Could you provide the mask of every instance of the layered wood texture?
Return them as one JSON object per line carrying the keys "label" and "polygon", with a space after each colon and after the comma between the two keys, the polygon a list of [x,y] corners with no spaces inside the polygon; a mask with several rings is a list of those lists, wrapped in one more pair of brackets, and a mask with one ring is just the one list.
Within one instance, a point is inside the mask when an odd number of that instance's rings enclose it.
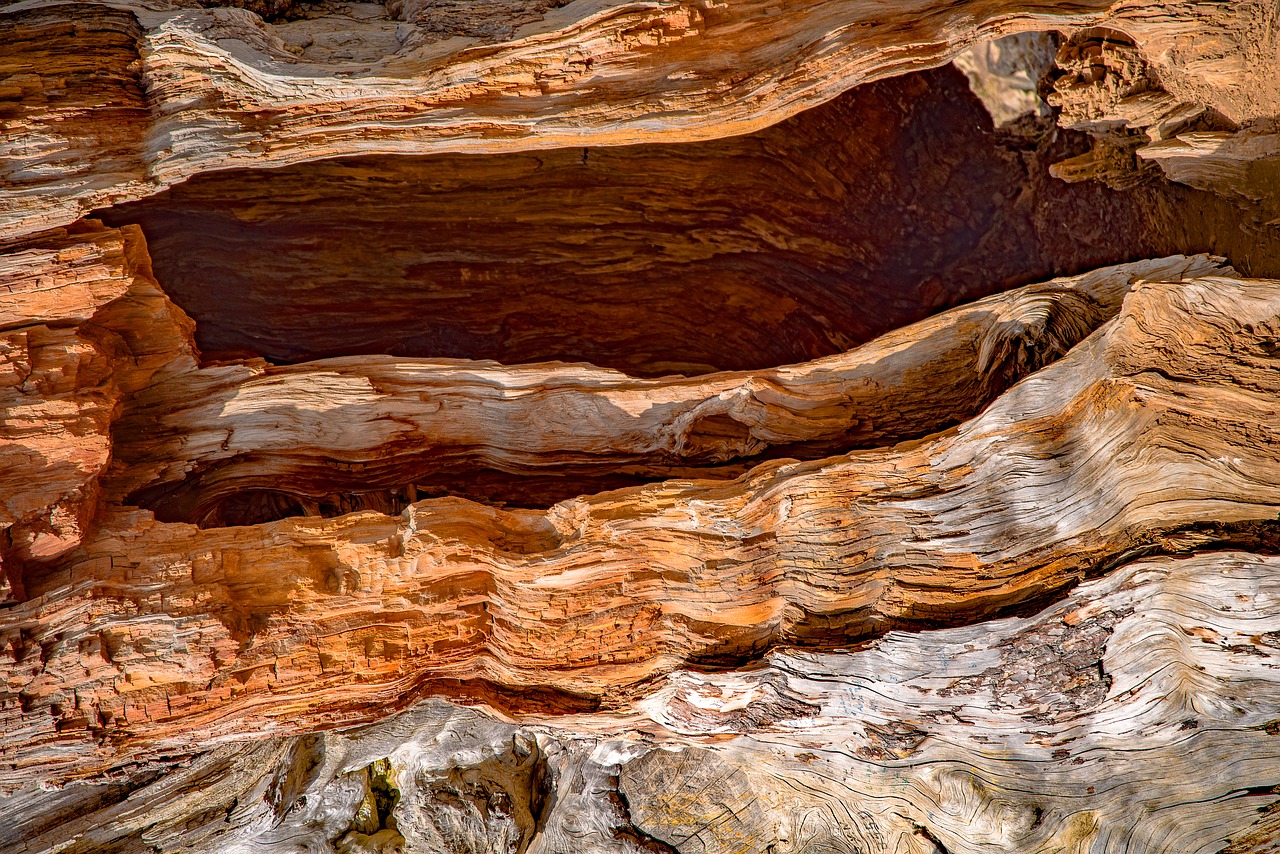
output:
{"label": "layered wood texture", "polygon": [[[32,854],[276,854],[942,854],[1008,852],[1260,854],[1280,850],[1280,199],[1280,28],[1274,3],[1108,3],[618,0],[112,0],[111,4],[17,0],[0,10],[0,847]],[[947,60],[984,36],[1035,32],[1034,70],[989,43],[960,60],[998,117],[994,123]]]}
{"label": "layered wood texture", "polygon": [[152,278],[145,243],[138,228],[110,229],[87,221],[32,238],[0,243],[0,285],[6,294],[0,309],[0,411],[0,520],[8,578],[18,579],[14,564],[54,559],[73,547],[98,510],[98,480],[111,458],[110,428],[123,396],[146,387],[164,366],[194,368],[189,321],[165,297]]}
{"label": "layered wood texture", "polygon": [[208,358],[264,357],[277,363],[366,354],[491,359],[508,364],[549,360],[584,361],[636,375],[765,369],[835,354],[928,314],[1005,288],[1139,257],[1218,249],[1206,235],[1170,241],[1168,217],[1151,205],[1154,192],[1115,192],[1094,183],[1069,185],[1048,177],[1049,164],[1088,148],[1079,134],[1051,140],[996,131],[962,75],[950,68],[907,75],[848,92],[828,104],[752,135],[700,143],[572,149],[520,154],[344,159],[271,170],[232,170],[204,175],[146,201],[101,212],[108,224],[138,223],[145,229],[158,274],[174,300],[197,320],[197,341]]}
{"label": "layered wood texture", "polygon": [[664,680],[651,698],[625,713],[510,723],[438,701],[425,701],[372,725],[341,732],[235,741],[121,770],[107,779],[53,791],[31,785],[7,799],[0,844],[17,851],[198,850],[242,853],[274,850],[608,852],[849,852],[1124,851],[1244,854],[1272,850],[1278,832],[1275,787],[1280,781],[1280,617],[1280,560],[1227,550],[1190,557],[1137,559],[1037,614],[918,634],[895,632],[861,650],[842,654],[774,653],[764,666],[719,674],[681,673]]}
{"label": "layered wood texture", "polygon": [[1127,296],[1120,314],[1062,359],[1020,382],[973,420],[930,439],[810,463],[770,462],[729,483],[678,481],[561,502],[546,512],[492,510],[451,499],[420,501],[397,518],[371,513],[213,530],[153,522],[136,512],[110,511],[96,536],[26,585],[29,601],[13,604],[1,618],[11,646],[5,749],[13,763],[55,764],[54,744],[80,745],[69,756],[77,774],[91,770],[82,751],[105,756],[271,729],[293,731],[365,720],[430,693],[465,695],[520,712],[622,708],[654,679],[684,664],[725,664],[757,658],[776,644],[840,646],[898,627],[973,621],[1043,597],[1140,554],[1185,552],[1217,544],[1267,546],[1280,501],[1276,350],[1280,334],[1280,293],[1272,281],[1206,277],[1183,283],[1141,282]]}
{"label": "layered wood texture", "polygon": [[[95,207],[146,195],[208,169],[288,163],[361,153],[494,152],[668,140],[708,139],[760,129],[865,82],[942,63],[977,38],[1021,31],[1106,26],[1130,35],[1173,95],[1212,107],[1233,123],[1250,122],[1280,111],[1274,10],[1267,2],[1205,5],[1191,2],[1054,4],[976,0],[940,7],[924,0],[887,6],[852,1],[791,3],[785,11],[768,2],[642,2],[492,3],[465,12],[447,3],[323,4],[315,16],[302,11],[308,4],[258,3],[271,22],[244,8],[182,8],[209,4],[141,0],[111,5],[24,0],[10,5],[0,18],[7,133],[0,222],[11,231],[28,232],[67,223]],[[458,28],[458,17],[491,26]]]}
{"label": "layered wood texture", "polygon": [[557,364],[507,367],[491,363],[374,357],[332,359],[285,368],[256,363],[214,366],[173,374],[136,395],[114,429],[117,472],[108,480],[111,497],[152,508],[161,520],[217,525],[265,521],[284,515],[332,515],[361,507],[397,512],[417,495],[440,491],[535,507],[615,486],[666,477],[736,477],[752,459],[776,456],[812,458],[924,436],[970,417],[1018,379],[1058,358],[1116,312],[1134,281],[1174,281],[1230,271],[1211,258],[1178,256],[1157,261],[1135,262],[1006,292],[907,326],[837,357],[768,370],[643,380],[601,369]]}

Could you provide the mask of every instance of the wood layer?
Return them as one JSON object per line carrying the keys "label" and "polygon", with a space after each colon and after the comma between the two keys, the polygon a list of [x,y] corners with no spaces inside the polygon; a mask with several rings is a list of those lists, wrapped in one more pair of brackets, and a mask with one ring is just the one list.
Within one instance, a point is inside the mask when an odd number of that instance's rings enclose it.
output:
{"label": "wood layer", "polygon": [[[563,502],[545,513],[493,510],[458,500],[420,501],[397,519],[373,513],[215,530],[152,522],[140,513],[112,511],[99,532],[0,616],[9,651],[3,747],[11,767],[54,762],[54,745],[103,745],[103,760],[162,741],[311,729],[368,720],[429,693],[469,696],[518,711],[614,707],[680,665],[723,665],[760,657],[774,644],[840,646],[898,627],[973,621],[1037,600],[1143,552],[1184,552],[1217,543],[1267,546],[1280,501],[1280,434],[1276,434],[1280,300],[1275,281],[1207,277],[1184,283],[1143,283],[1130,293],[1120,314],[1064,358],[1015,385],[978,417],[936,438],[809,463],[769,462],[728,485],[678,481]],[[77,774],[91,772],[82,756],[69,759]]]}
{"label": "wood layer", "polygon": [[684,852],[803,850],[935,852],[1022,851],[1238,852],[1266,850],[1277,841],[1275,785],[1280,781],[1277,679],[1277,559],[1227,551],[1183,559],[1137,560],[1033,617],[919,634],[894,633],[866,650],[844,655],[778,655],[764,673],[682,674],[644,708],[648,716],[687,738],[683,751],[631,749],[632,761],[621,763],[619,784],[637,829]]}
{"label": "wood layer", "polygon": [[1057,121],[1061,127],[1087,132],[1096,139],[1094,149],[1051,167],[1054,174],[1072,182],[1094,177],[1114,187],[1132,187],[1160,173],[1181,184],[1206,190],[1237,203],[1242,212],[1236,216],[1243,224],[1252,221],[1274,223],[1280,212],[1275,176],[1280,173],[1280,143],[1274,116],[1243,122],[1234,121],[1194,94],[1168,86],[1167,76],[1150,64],[1142,49],[1124,33],[1106,29],[1081,31],[1068,38],[1059,49],[1049,101],[1060,110]]}
{"label": "wood layer", "polygon": [[[7,575],[20,593],[24,576],[73,547],[103,504],[144,503],[166,520],[235,525],[316,511],[328,516],[364,507],[398,513],[415,495],[452,494],[541,507],[586,492],[677,476],[734,477],[746,469],[742,458],[764,455],[816,455],[922,435],[968,417],[1016,379],[1052,360],[1114,313],[1129,282],[1136,278],[1183,278],[1225,269],[1202,257],[1136,263],[1030,288],[942,316],[833,360],[763,373],[648,380],[565,365],[509,369],[481,363],[378,359],[276,369],[252,362],[196,369],[190,322],[158,291],[138,228],[106,229],[88,222],[9,243],[1,257],[0,282],[10,294],[11,385],[5,441],[10,512],[5,521]],[[442,393],[464,375],[471,380],[445,396],[449,411],[421,398],[427,385]],[[956,370],[947,384],[926,379],[945,365]],[[116,461],[102,498],[98,486],[109,458]],[[562,426],[540,439],[538,430],[554,422]],[[556,391],[548,396],[534,389],[539,382]]]}
{"label": "wood layer", "polygon": [[484,495],[486,472],[502,490],[493,497],[515,504],[545,504],[637,480],[694,476],[735,477],[743,465],[701,471],[697,468],[772,455],[813,457],[924,436],[971,417],[1014,382],[1058,358],[1118,311],[1123,298],[1135,281],[1176,281],[1232,272],[1208,257],[1176,257],[1112,267],[1003,293],[907,326],[842,355],[773,370],[642,380],[605,370],[556,364],[509,368],[491,363],[352,357],[279,368],[258,363],[215,366],[175,374],[134,396],[113,431],[117,469],[107,485],[111,496],[154,509],[159,519],[211,525],[269,520],[276,515],[329,515],[363,506],[397,512],[417,495],[447,488],[452,495]]}
{"label": "wood layer", "polygon": [[145,0],[114,6],[24,0],[9,5],[0,21],[0,43],[12,46],[0,67],[8,100],[0,227],[16,235],[67,223],[95,207],[147,195],[208,169],[273,165],[362,153],[488,152],[715,138],[757,130],[834,97],[854,85],[941,63],[978,38],[1020,31],[1108,26],[1131,35],[1174,94],[1210,105],[1236,123],[1280,112],[1272,7],[1262,1],[1213,6],[1177,0],[1142,4],[1092,2],[1070,5],[979,0],[939,7],[926,1],[886,6],[855,1],[791,3],[785,11],[763,0],[732,3],[576,0],[519,29],[508,42],[446,41],[423,45],[414,35],[432,24],[414,12],[402,23],[374,7],[372,19],[349,14],[334,25],[350,33],[348,52],[292,50],[286,22],[267,23],[247,9],[181,9],[182,4]]}
{"label": "wood layer", "polygon": [[108,229],[87,221],[0,246],[0,372],[0,532],[8,578],[21,588],[19,567],[26,561],[53,560],[76,545],[98,511],[98,479],[111,460],[111,425],[125,396],[146,386],[161,368],[184,357],[183,368],[194,368],[189,323],[163,295],[152,278],[145,244],[138,228]]}
{"label": "wood layer", "polygon": [[1280,833],[1275,785],[1280,784],[1280,559],[1246,553],[1213,551],[1186,558],[1136,559],[1035,615],[916,634],[894,632],[861,650],[838,654],[775,652],[764,666],[730,673],[674,673],[650,698],[624,712],[515,723],[432,700],[365,727],[293,737],[270,736],[203,747],[193,756],[159,757],[92,783],[53,790],[30,783],[6,800],[0,846],[19,853],[213,849],[231,854],[277,850],[487,851],[718,854],[747,851],[927,854],[1003,851],[1231,854],[1272,851]]}

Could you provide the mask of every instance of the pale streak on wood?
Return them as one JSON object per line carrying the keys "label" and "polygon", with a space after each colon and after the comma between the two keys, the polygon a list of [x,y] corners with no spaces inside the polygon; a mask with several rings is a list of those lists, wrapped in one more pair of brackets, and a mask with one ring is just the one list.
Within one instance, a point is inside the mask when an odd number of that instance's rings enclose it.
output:
{"label": "pale streak on wood", "polygon": [[[1280,781],[1280,559],[1243,553],[1207,554],[1139,561],[1075,590],[1069,598],[1033,617],[916,634],[892,633],[865,650],[843,655],[776,654],[765,673],[676,674],[668,687],[642,704],[654,720],[696,746],[720,735],[713,749],[695,749],[705,775],[738,778],[758,804],[763,820],[742,832],[763,849],[783,831],[792,835],[778,850],[804,850],[795,832],[812,809],[819,812],[818,830],[878,827],[885,847],[862,844],[862,850],[931,850],[910,837],[922,826],[948,850],[1218,852],[1227,839],[1260,830],[1274,842],[1280,826],[1262,810],[1278,802],[1272,787]],[[631,802],[650,805],[642,829],[667,840],[694,832],[715,816],[716,803],[709,799],[690,815],[662,811],[661,800],[691,796],[682,779],[670,775],[632,793]]]}
{"label": "pale streak on wood", "polygon": [[1247,202],[1261,203],[1268,214],[1277,218],[1268,224],[1280,224],[1280,191],[1276,188],[1280,175],[1280,134],[1265,126],[1235,133],[1203,131],[1185,133],[1141,147],[1137,152],[1138,156],[1158,164],[1171,180]]}
{"label": "pale streak on wood", "polygon": [[28,70],[56,73],[46,39],[20,40],[49,0],[22,0],[8,8],[9,41],[41,55],[36,62],[16,61],[10,84],[23,110],[8,139],[13,163],[0,177],[14,192],[0,196],[0,228],[20,234],[69,222],[96,207],[143,197],[207,169],[275,165],[353,154],[452,151],[489,152],[707,139],[756,131],[859,84],[942,63],[978,39],[1034,30],[1111,26],[1131,33],[1177,95],[1209,104],[1238,122],[1280,112],[1274,30],[1263,2],[1216,7],[1211,27],[1200,4],[1179,0],[1142,4],[1089,2],[1065,11],[1051,4],[972,1],[940,8],[931,0],[885,5],[853,1],[792,3],[782,15],[771,2],[575,2],[510,41],[493,45],[450,43],[362,64],[299,62],[257,17],[242,10],[197,10],[140,2],[113,4],[134,11],[143,31],[135,59],[120,53],[119,33],[131,33],[133,16],[82,3],[80,39],[97,46],[96,15],[112,15],[112,76],[125,80],[110,106],[77,88],[45,104],[39,75]]}
{"label": "pale streak on wood", "polygon": [[[143,513],[111,512],[99,535],[0,617],[0,631],[10,644],[0,666],[20,703],[0,710],[6,761],[56,763],[51,746],[104,743],[104,763],[165,739],[202,741],[254,732],[289,732],[365,721],[429,693],[469,696],[516,710],[623,707],[656,679],[686,664],[719,665],[759,657],[775,644],[831,646],[922,623],[973,621],[1058,591],[1131,555],[1154,551],[1184,552],[1217,542],[1253,542],[1280,507],[1280,442],[1275,341],[1280,340],[1280,291],[1274,281],[1208,277],[1185,283],[1142,283],[1130,292],[1119,315],[1061,360],[1019,383],[974,420],[931,439],[809,463],[768,462],[732,484],[673,482],[562,502],[545,513],[495,510],[456,500],[424,501],[395,519],[372,513],[217,530],[152,523]],[[68,751],[68,772],[92,774],[93,764]]]}
{"label": "pale streak on wood", "polygon": [[248,489],[283,489],[293,495],[319,497],[334,491],[395,488],[450,465],[485,466],[513,474],[611,472],[622,466],[651,476],[696,477],[690,468],[756,456],[772,446],[806,443],[810,456],[919,437],[970,417],[1016,380],[1059,357],[1118,311],[1124,295],[1134,281],[1174,281],[1233,271],[1207,256],[1176,257],[1114,266],[1003,293],[913,324],[838,356],[770,370],[644,380],[597,368],[555,364],[505,367],[494,363],[360,356],[276,368],[259,362],[182,372],[137,394],[113,431],[120,470],[106,487],[113,496],[127,496],[144,486],[169,519],[200,521],[220,498]]}

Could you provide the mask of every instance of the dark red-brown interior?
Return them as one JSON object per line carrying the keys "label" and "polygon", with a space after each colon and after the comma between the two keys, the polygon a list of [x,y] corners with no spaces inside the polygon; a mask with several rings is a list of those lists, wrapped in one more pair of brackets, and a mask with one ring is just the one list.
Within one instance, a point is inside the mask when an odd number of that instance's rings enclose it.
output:
{"label": "dark red-brown interior", "polygon": [[1028,281],[1151,253],[1152,241],[1135,197],[1093,184],[1069,185],[1047,178],[1047,163],[1083,141],[1034,142],[1017,134],[997,133],[960,73],[949,67],[866,85],[758,134],[709,142],[489,155],[363,158],[311,163],[275,170],[207,173],[156,197],[103,213],[109,223],[137,222],[144,226],[161,283],[198,322],[198,342],[210,358],[257,354],[280,363],[368,353],[499,360],[508,363],[550,360],[586,361],[643,375],[768,367],[835,353],[936,310]]}

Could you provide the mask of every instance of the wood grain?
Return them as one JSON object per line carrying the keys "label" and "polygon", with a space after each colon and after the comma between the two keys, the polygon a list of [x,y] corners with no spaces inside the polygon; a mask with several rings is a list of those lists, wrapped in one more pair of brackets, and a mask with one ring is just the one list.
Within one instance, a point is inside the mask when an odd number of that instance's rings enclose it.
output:
{"label": "wood grain", "polygon": [[503,511],[450,499],[419,502],[397,519],[373,513],[213,530],[151,522],[142,513],[110,512],[100,532],[0,617],[12,657],[2,660],[15,702],[4,710],[6,756],[51,758],[54,743],[111,744],[126,752],[152,743],[354,724],[433,693],[467,696],[513,710],[585,710],[626,706],[658,678],[682,666],[723,666],[758,658],[776,644],[831,647],[913,626],[971,622],[1042,598],[1145,552],[1188,552],[1212,544],[1266,545],[1280,500],[1275,361],[1280,301],[1272,281],[1208,277],[1182,283],[1143,283],[1130,292],[1119,315],[1061,360],[1020,382],[976,418],[935,438],[808,463],[768,462],[733,483],[673,482],[563,502],[545,512]]}
{"label": "wood grain", "polygon": [[[0,813],[0,851],[27,854],[993,854],[1276,854],[1280,847],[1280,173],[1280,21],[1275,3],[773,0],[14,0],[0,10]],[[1053,107],[1036,118],[988,93],[1011,121],[997,128],[946,62],[990,36],[1038,34],[1011,70],[997,42],[970,54],[975,86],[1002,74]]]}
{"label": "wood grain", "polygon": [[[1238,123],[1280,111],[1272,9],[1264,3],[1219,4],[1212,9],[1184,0],[1133,5],[1099,0],[1071,5],[983,0],[946,5],[920,0],[886,7],[854,0],[792,2],[784,13],[765,0],[731,3],[578,0],[523,26],[511,40],[466,38],[423,45],[415,36],[429,21],[394,19],[386,6],[371,18],[351,14],[331,16],[327,30],[294,36],[289,22],[268,23],[247,9],[192,9],[193,3],[74,4],[73,11],[45,0],[22,0],[7,7],[0,21],[0,42],[15,47],[2,67],[17,117],[6,137],[9,164],[0,179],[9,191],[0,199],[0,227],[17,235],[68,223],[96,207],[156,192],[201,172],[238,166],[271,166],[360,153],[495,152],[719,138],[759,130],[865,82],[944,63],[975,40],[1014,32],[1108,26],[1131,34],[1172,92],[1211,106]],[[346,51],[305,50],[343,33]]]}
{"label": "wood grain", "polygon": [[91,526],[98,509],[100,476],[107,470],[112,451],[111,428],[125,396],[146,386],[165,365],[195,368],[190,322],[167,300],[152,277],[144,240],[137,226],[109,230],[97,223],[85,222],[0,245],[0,421],[0,553],[6,563],[6,584],[21,588],[21,566],[27,561],[51,561],[71,550]]}
{"label": "wood grain", "polygon": [[[158,756],[101,781],[52,791],[30,784],[6,799],[0,845],[18,852],[197,848],[230,852],[285,850],[393,851],[668,852],[872,852],[977,854],[993,851],[1231,854],[1272,851],[1280,835],[1276,787],[1280,780],[1280,560],[1240,551],[1134,560],[1036,614],[923,633],[892,632],[863,649],[845,653],[775,652],[762,666],[728,673],[672,673],[651,697],[626,712],[512,722],[431,699],[365,727],[296,737],[266,737],[207,746],[180,759]],[[387,784],[396,794],[386,814],[367,806]],[[534,825],[522,817],[531,806],[541,816]]]}
{"label": "wood grain", "polygon": [[1208,257],[1176,257],[1104,268],[1087,274],[1009,291],[907,326],[841,355],[783,368],[645,380],[587,366],[553,364],[510,367],[473,361],[351,357],[280,367],[251,362],[178,373],[134,396],[113,431],[118,471],[108,480],[108,491],[155,510],[161,520],[226,524],[233,503],[246,521],[251,500],[310,516],[366,507],[397,512],[415,495],[446,485],[451,494],[467,495],[468,478],[485,471],[502,472],[510,486],[501,496],[518,504],[599,491],[622,478],[735,477],[744,470],[741,464],[720,469],[706,467],[770,455],[818,457],[853,448],[883,445],[935,432],[973,415],[1020,378],[1060,357],[1116,312],[1134,281],[1174,281],[1230,271]]}

